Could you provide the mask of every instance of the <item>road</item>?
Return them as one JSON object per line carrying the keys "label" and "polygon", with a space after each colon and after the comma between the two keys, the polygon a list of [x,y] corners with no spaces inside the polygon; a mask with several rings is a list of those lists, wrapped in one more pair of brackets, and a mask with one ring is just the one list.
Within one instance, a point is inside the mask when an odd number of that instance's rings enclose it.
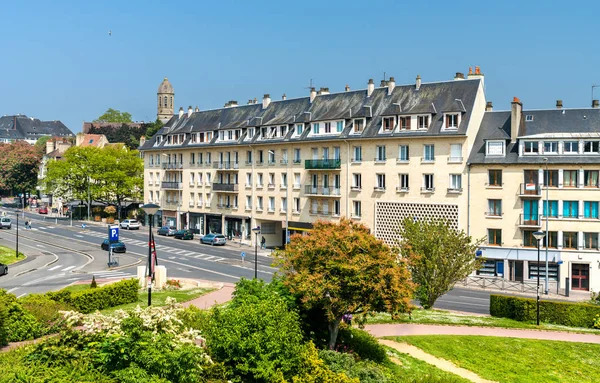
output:
{"label": "road", "polygon": [[489,308],[490,296],[493,292],[488,291],[468,289],[456,287],[455,288],[437,300],[433,307],[437,309],[460,311],[469,313],[484,314],[489,314]]}

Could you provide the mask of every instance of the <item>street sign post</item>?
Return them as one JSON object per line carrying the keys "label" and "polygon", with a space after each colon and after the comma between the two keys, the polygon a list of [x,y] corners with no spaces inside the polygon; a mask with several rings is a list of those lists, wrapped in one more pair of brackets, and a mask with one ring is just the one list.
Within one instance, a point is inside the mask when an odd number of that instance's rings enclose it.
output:
{"label": "street sign post", "polygon": [[117,225],[109,225],[108,228],[108,238],[110,243],[115,243],[119,241],[119,226]]}
{"label": "street sign post", "polygon": [[246,254],[245,252],[241,252],[241,258],[243,264],[245,259]]}

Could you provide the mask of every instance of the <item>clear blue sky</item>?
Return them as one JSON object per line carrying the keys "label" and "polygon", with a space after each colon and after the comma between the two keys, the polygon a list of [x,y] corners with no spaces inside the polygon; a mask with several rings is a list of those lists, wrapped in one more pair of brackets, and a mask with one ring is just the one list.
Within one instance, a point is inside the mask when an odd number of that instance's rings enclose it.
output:
{"label": "clear blue sky", "polygon": [[[219,108],[229,99],[244,103],[267,92],[276,100],[284,93],[289,97],[307,96],[311,77],[317,87],[329,87],[332,92],[341,91],[347,83],[352,89],[365,88],[370,77],[378,84],[385,72],[399,84],[412,83],[418,73],[425,82],[451,79],[456,71],[467,72],[469,66],[479,65],[485,75],[487,99],[493,101],[496,110],[507,109],[513,96],[521,97],[525,108],[553,108],[557,99],[562,99],[565,107],[588,107],[591,103],[591,84],[600,82],[600,44],[597,25],[600,21],[600,2],[596,1],[378,1],[186,1],[131,1],[4,1],[0,3],[0,33],[2,40],[0,114],[22,113],[42,119],[60,119],[74,132],[80,131],[82,122],[95,119],[110,107],[132,113],[135,120],[154,120],[156,116],[156,90],[163,78],[168,76],[175,89],[176,109],[190,105],[206,109]],[[594,97],[600,98],[599,87]]]}

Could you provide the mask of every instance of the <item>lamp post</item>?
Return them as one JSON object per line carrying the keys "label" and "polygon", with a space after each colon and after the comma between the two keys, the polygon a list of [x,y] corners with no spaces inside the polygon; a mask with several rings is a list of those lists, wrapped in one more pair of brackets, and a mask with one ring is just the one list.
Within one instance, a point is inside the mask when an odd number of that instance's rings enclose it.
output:
{"label": "lamp post", "polygon": [[256,226],[258,227],[252,229],[252,230],[255,234],[255,262],[254,279],[257,279],[257,256],[258,240],[258,236],[260,233],[260,226]]}
{"label": "lamp post", "polygon": [[[545,219],[546,223],[545,230],[545,236],[549,238],[548,236],[549,234],[548,219],[550,211],[549,202],[549,183],[548,158],[544,157],[543,160],[545,162],[546,178],[545,182],[546,192],[546,215]],[[548,295],[549,290],[548,285],[549,285],[548,272],[549,265],[548,264],[548,252],[549,242],[547,239],[545,250],[545,295]],[[557,281],[558,284],[558,278]]]}
{"label": "lamp post", "polygon": [[[290,182],[289,169],[289,161],[287,158],[279,157],[286,162],[286,217],[285,215],[286,221],[286,227],[284,245],[287,245],[289,240],[289,211],[290,197],[289,193],[290,185],[289,187]],[[275,153],[273,150],[269,150],[269,153],[276,157]]]}
{"label": "lamp post", "polygon": [[17,211],[16,216],[16,250],[15,257],[18,258],[19,256],[19,214]]}
{"label": "lamp post", "polygon": [[155,215],[161,206],[154,204],[151,203],[140,206],[149,217],[149,225],[148,248],[148,258],[147,271],[148,269],[147,277],[148,299],[148,306],[151,306],[151,294],[152,264],[152,249],[151,245],[152,239],[152,220],[154,213]]}
{"label": "lamp post", "polygon": [[539,327],[540,319],[540,269],[540,241],[545,237],[545,233],[542,231],[537,231],[532,234],[537,241],[537,293],[536,308],[537,312],[536,317],[536,322]]}

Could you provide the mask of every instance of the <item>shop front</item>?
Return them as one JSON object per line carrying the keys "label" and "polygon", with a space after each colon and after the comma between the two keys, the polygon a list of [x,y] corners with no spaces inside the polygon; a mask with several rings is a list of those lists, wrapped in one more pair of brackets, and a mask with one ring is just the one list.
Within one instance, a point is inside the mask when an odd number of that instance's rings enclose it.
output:
{"label": "shop front", "polygon": [[206,214],[206,233],[223,233],[222,220],[222,215],[220,214],[217,215],[213,214]]}
{"label": "shop front", "polygon": [[225,216],[225,233],[224,233],[229,240],[236,239],[249,239],[249,234],[246,228],[249,221],[250,217],[244,216]]}
{"label": "shop front", "polygon": [[189,215],[189,229],[195,234],[204,235],[204,214],[198,213],[194,213],[190,212]]}
{"label": "shop front", "polygon": [[171,226],[176,227],[177,225],[177,211],[163,210],[162,213],[162,224],[159,226]]}

